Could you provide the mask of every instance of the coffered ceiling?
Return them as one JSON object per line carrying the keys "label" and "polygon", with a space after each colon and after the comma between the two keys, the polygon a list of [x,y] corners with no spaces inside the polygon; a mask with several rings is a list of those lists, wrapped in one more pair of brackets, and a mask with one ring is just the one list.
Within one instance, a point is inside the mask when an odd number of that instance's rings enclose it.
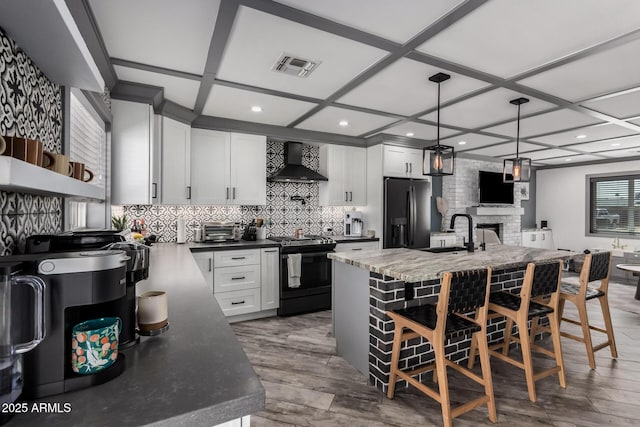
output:
{"label": "coffered ceiling", "polygon": [[[110,67],[101,71],[112,74],[117,82],[130,82],[162,88],[164,98],[197,115],[229,119],[240,126],[244,121],[262,124],[271,131],[278,128],[306,135],[306,140],[330,140],[334,134],[337,140],[366,144],[369,137],[417,147],[431,145],[436,137],[437,85],[427,78],[440,71],[452,76],[441,84],[440,139],[445,144],[455,146],[456,151],[499,158],[515,154],[516,108],[508,101],[523,95],[532,101],[522,106],[520,151],[540,165],[562,165],[604,159],[617,160],[640,156],[640,3],[636,0],[393,0],[181,0],[65,0],[69,3],[83,3],[102,51]],[[283,53],[318,63],[315,69],[305,78],[272,71],[272,67]]]}

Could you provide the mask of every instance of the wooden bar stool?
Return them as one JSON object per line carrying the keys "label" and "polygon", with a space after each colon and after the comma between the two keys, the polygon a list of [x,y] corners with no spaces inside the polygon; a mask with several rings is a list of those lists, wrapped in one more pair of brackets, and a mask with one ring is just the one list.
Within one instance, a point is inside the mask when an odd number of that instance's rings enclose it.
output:
{"label": "wooden bar stool", "polygon": [[[425,305],[401,310],[385,312],[395,323],[391,365],[387,397],[393,399],[396,382],[399,378],[404,380],[441,404],[444,426],[452,426],[452,419],[481,405],[487,403],[490,420],[496,423],[497,419],[487,345],[486,324],[491,268],[458,272],[444,273],[437,305]],[[482,377],[445,358],[445,339],[474,333],[478,338],[482,370]],[[485,394],[456,408],[451,408],[446,369],[448,366],[484,386]],[[434,350],[435,362],[407,371],[400,371],[398,367],[402,342],[418,337],[424,337],[430,342]],[[428,371],[434,371],[434,377],[439,387],[439,392],[421,383],[412,377]],[[475,312],[475,317],[470,317],[470,312]]]}
{"label": "wooden bar stool", "polygon": [[[503,342],[489,346],[489,354],[524,370],[530,400],[535,403],[536,399],[535,382],[548,376],[558,373],[560,386],[566,389],[566,383],[563,358],[560,341],[559,318],[559,291],[562,260],[543,263],[528,263],[524,279],[519,295],[507,292],[498,292],[490,294],[489,312],[489,318],[506,317],[505,336]],[[538,352],[555,359],[556,366],[534,374],[532,360],[532,351]],[[553,352],[534,343],[535,334],[544,330],[552,335]],[[522,352],[522,362],[509,356],[509,348],[512,341],[520,344]],[[468,366],[473,367],[477,344],[474,339],[472,343]],[[547,315],[549,319],[549,327],[539,325],[539,316]],[[512,331],[514,321],[518,330],[518,336],[513,336]],[[529,333],[528,320],[532,320],[532,327]]]}
{"label": "wooden bar stool", "polygon": [[[565,332],[561,332],[562,336],[584,343],[586,347],[589,364],[591,369],[596,369],[594,352],[608,346],[614,359],[618,357],[611,319],[607,294],[612,254],[608,252],[601,252],[586,255],[584,263],[579,276],[579,285],[562,282],[561,287],[559,311],[561,321],[571,323],[582,327],[582,337]],[[597,299],[600,303],[605,327],[604,329],[590,325],[587,314],[587,301]],[[578,308],[579,320],[562,317],[565,301],[571,301]],[[591,339],[591,329],[607,335],[607,341],[594,346]],[[596,288],[588,287],[589,282],[600,281],[600,286]]]}

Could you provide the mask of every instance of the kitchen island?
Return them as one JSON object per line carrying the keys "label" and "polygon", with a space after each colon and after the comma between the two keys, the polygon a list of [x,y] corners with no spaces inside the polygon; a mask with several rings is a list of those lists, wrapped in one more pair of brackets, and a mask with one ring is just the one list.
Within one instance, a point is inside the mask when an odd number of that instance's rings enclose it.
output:
{"label": "kitchen island", "polygon": [[[187,245],[160,243],[150,249],[150,268],[149,279],[137,283],[137,294],[154,289],[167,291],[170,328],[166,333],[155,337],[142,337],[140,343],[121,352],[125,355],[126,369],[120,376],[104,384],[78,391],[47,397],[28,403],[30,409],[33,403],[46,403],[59,404],[60,412],[17,414],[6,426],[139,426],[144,425],[167,426],[214,426],[261,411],[265,403],[264,389],[200,272]],[[69,404],[70,412],[62,410],[65,403]]]}
{"label": "kitchen island", "polygon": [[[334,331],[338,353],[369,378],[369,382],[386,392],[390,365],[394,323],[385,315],[385,311],[437,303],[442,273],[449,271],[458,271],[492,266],[491,292],[521,287],[527,263],[558,259],[565,260],[579,255],[575,253],[505,245],[487,245],[486,251],[432,253],[402,248],[352,252],[338,252],[327,255],[333,260],[333,303]],[[401,351],[399,368],[403,370],[419,366],[433,359],[431,344],[423,338],[416,338],[405,343]],[[461,360],[468,357],[470,338],[461,337],[446,342],[446,353],[451,360]],[[487,329],[490,343],[503,339],[505,323],[503,319],[493,319]]]}

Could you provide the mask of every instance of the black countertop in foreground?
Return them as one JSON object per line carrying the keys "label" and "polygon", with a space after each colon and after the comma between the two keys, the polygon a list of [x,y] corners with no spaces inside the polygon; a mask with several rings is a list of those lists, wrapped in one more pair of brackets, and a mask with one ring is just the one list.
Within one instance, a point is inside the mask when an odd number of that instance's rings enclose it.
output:
{"label": "black countertop in foreground", "polygon": [[40,399],[36,402],[70,403],[71,413],[49,414],[18,414],[6,426],[139,426],[144,425],[167,426],[211,426],[261,411],[265,403],[264,389],[195,263],[188,246],[162,242],[151,247],[150,277],[137,285],[137,294],[150,290],[165,290],[168,294],[170,329],[163,335],[148,338],[142,337],[140,343],[122,352],[126,357],[126,368],[123,374],[109,382],[83,390]]}

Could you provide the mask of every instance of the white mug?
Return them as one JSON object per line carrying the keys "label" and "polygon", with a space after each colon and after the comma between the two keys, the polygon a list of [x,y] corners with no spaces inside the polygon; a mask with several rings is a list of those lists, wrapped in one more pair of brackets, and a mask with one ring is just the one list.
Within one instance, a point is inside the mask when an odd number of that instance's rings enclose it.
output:
{"label": "white mug", "polygon": [[147,332],[161,329],[168,324],[168,310],[167,293],[163,291],[148,291],[137,297],[138,309],[137,318],[138,316],[138,325],[140,330]]}

